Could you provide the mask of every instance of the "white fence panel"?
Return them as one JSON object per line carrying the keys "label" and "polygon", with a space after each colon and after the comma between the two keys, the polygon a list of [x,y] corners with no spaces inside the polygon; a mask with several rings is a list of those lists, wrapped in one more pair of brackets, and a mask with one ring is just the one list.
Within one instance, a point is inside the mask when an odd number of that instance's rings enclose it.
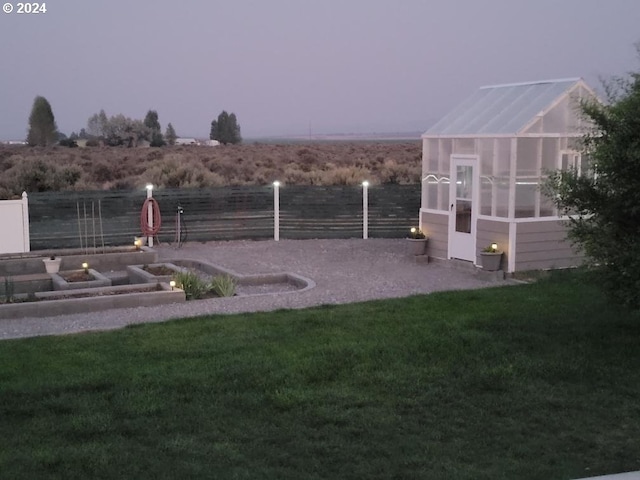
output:
{"label": "white fence panel", "polygon": [[6,200],[0,201],[0,228],[3,230],[0,233],[0,254],[9,253],[21,253],[30,251],[29,227],[28,200],[26,192],[23,192],[21,200]]}

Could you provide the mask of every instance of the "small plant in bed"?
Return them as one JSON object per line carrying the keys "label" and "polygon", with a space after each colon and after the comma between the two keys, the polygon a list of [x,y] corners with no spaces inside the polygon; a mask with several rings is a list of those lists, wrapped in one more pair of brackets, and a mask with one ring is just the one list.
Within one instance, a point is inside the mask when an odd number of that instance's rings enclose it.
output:
{"label": "small plant in bed", "polygon": [[14,299],[15,284],[11,276],[6,276],[4,279],[4,287],[3,294],[2,303],[13,303]]}
{"label": "small plant in bed", "polygon": [[221,297],[229,297],[234,296],[236,288],[236,283],[233,277],[226,275],[219,275],[212,278],[210,284],[210,290],[218,296]]}
{"label": "small plant in bed", "polygon": [[236,281],[230,275],[219,275],[214,277],[208,282],[200,277],[198,274],[192,271],[186,271],[175,274],[173,278],[176,282],[176,286],[184,290],[187,300],[194,300],[213,297],[230,297],[235,295],[236,287]]}
{"label": "small plant in bed", "polygon": [[178,287],[184,290],[187,300],[201,299],[206,295],[209,289],[207,283],[195,273],[190,271],[175,273],[174,279]]}

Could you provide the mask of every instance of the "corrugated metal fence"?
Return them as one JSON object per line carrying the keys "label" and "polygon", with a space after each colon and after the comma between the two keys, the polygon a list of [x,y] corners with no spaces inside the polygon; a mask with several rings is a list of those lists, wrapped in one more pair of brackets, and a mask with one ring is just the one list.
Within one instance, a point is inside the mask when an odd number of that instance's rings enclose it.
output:
{"label": "corrugated metal fence", "polygon": [[[125,245],[133,242],[134,236],[139,235],[141,210],[147,191],[78,192],[33,193],[29,195],[31,249],[90,247],[106,245]],[[178,206],[183,208],[182,220],[187,232],[188,241],[273,238],[273,187],[246,186],[199,189],[166,189],[152,191],[160,207],[162,226],[158,237],[161,242],[175,242],[176,220]],[[280,239],[327,238],[362,238],[362,187],[332,186],[285,186],[280,188]],[[420,202],[420,185],[385,185],[369,187],[369,237],[402,237],[410,226],[417,224]]]}

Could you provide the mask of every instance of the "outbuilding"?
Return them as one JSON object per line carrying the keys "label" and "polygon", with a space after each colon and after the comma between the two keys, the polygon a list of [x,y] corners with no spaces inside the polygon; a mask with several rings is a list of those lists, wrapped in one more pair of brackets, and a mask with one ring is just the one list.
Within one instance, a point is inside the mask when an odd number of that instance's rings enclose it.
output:
{"label": "outbuilding", "polygon": [[436,258],[464,260],[478,265],[481,250],[495,242],[503,253],[502,269],[511,272],[536,269],[562,268],[579,264],[581,258],[566,238],[567,228],[553,204],[540,190],[548,172],[561,168],[576,168],[579,172],[588,169],[588,159],[581,155],[580,140],[587,127],[579,112],[580,101],[598,98],[595,93],[581,78],[499,85],[483,87],[439,121],[423,134],[422,195],[420,214],[420,227],[429,237],[428,254]]}

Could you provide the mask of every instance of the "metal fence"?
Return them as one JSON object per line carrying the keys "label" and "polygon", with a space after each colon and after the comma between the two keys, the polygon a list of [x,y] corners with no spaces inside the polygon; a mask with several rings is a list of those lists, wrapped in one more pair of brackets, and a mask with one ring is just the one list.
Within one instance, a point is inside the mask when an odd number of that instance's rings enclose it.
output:
{"label": "metal fence", "polygon": [[[29,195],[30,237],[32,250],[55,248],[89,248],[132,243],[135,236],[141,233],[140,221],[142,206],[146,198],[146,191],[78,192],[33,193]],[[162,224],[158,237],[161,242],[176,242],[178,208],[182,209],[180,228],[188,241],[202,241],[244,239],[265,239],[274,237],[274,198],[272,186],[248,186],[198,189],[165,189],[153,191],[153,197],[159,204]],[[284,186],[279,189],[280,218],[279,223],[280,239],[333,238],[363,238],[363,186]],[[419,185],[383,185],[368,187],[368,237],[402,237],[410,226],[417,224],[421,194]]]}

